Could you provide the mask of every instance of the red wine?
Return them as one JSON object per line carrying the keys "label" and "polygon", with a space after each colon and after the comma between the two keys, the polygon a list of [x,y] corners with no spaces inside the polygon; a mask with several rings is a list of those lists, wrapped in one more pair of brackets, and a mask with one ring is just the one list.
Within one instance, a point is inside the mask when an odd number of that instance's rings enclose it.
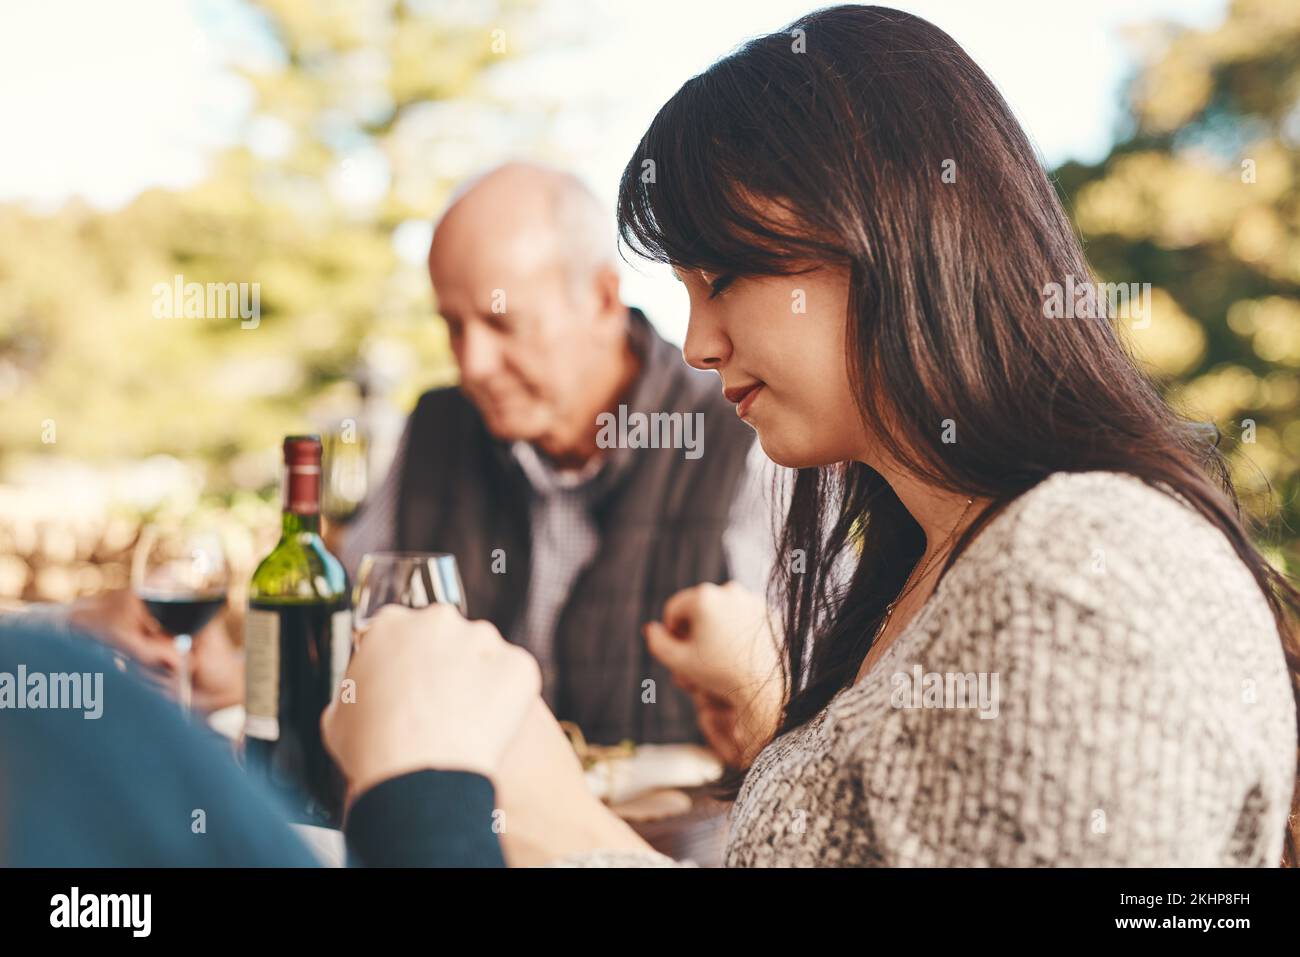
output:
{"label": "red wine", "polygon": [[282,538],[259,565],[252,578],[245,636],[246,666],[245,762],[249,770],[264,777],[283,797],[298,821],[327,826],[340,825],[344,783],[320,740],[320,716],[335,693],[351,652],[351,626],[346,573],[319,536],[320,466],[321,445],[316,436],[288,437],[284,446],[286,470]]}
{"label": "red wine", "polygon": [[226,604],[225,593],[196,596],[184,596],[153,594],[141,591],[140,596],[150,613],[166,632],[172,636],[183,635],[194,636],[204,628]]}

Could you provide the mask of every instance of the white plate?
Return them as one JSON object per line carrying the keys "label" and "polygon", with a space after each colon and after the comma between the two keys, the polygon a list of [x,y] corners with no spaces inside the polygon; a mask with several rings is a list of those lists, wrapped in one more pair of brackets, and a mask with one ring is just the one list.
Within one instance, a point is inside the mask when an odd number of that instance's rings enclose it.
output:
{"label": "white plate", "polygon": [[631,757],[604,760],[586,772],[587,785],[595,795],[612,804],[621,803],[649,791],[667,788],[693,788],[718,780],[723,771],[723,765],[710,750],[695,744],[638,745]]}

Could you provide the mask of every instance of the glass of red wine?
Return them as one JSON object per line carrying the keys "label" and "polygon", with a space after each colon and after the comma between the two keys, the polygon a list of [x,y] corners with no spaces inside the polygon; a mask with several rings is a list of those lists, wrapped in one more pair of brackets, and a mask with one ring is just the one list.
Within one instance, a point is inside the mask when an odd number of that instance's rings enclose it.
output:
{"label": "glass of red wine", "polygon": [[191,706],[192,682],[189,655],[194,638],[225,606],[229,584],[229,573],[221,538],[216,530],[195,522],[148,526],[142,533],[134,553],[132,567],[132,587],[162,628],[173,637],[180,659],[178,690],[181,707],[188,712]]}

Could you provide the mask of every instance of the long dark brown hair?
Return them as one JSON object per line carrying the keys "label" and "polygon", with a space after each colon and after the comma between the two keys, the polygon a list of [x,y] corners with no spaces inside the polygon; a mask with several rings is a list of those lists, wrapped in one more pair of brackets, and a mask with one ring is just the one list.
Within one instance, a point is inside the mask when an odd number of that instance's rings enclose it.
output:
{"label": "long dark brown hair", "polygon": [[[1300,672],[1292,615],[1300,606],[1300,592],[1255,549],[1222,456],[1175,414],[1129,355],[1109,321],[1042,321],[1046,284],[1090,279],[1079,241],[1024,132],[987,76],[946,33],[916,16],[882,7],[840,6],[814,12],[776,33],[755,38],[689,81],[660,109],[622,176],[618,207],[620,235],[632,250],[652,260],[727,275],[792,275],[829,263],[849,270],[847,360],[863,422],[893,458],[935,487],[992,501],[957,540],[943,571],[1004,506],[1055,472],[1119,471],[1176,492],[1224,533],[1269,600],[1294,679]],[[883,616],[925,549],[923,532],[879,473],[861,462],[797,470],[780,553],[804,549],[807,572],[795,575],[786,561],[775,562],[772,598],[784,605],[786,707],[779,734],[801,726],[855,678]],[[848,590],[835,594],[831,566],[856,546],[861,554]],[[942,445],[939,424],[952,419],[961,441]],[[1295,813],[1286,840],[1286,859],[1295,862]],[[890,428],[883,421],[879,396],[887,397]]]}

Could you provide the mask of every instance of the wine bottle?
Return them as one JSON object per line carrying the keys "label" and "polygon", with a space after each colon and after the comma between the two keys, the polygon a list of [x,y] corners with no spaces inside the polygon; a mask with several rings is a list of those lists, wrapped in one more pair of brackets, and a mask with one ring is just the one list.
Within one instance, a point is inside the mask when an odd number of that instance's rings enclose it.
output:
{"label": "wine bottle", "polygon": [[351,620],[346,571],[326,547],[320,535],[321,441],[317,436],[289,436],[284,441],[284,497],[281,538],[257,567],[251,582],[245,634],[246,684],[245,762],[249,770],[266,778],[296,813],[298,822],[337,827],[340,823],[344,782],[324,747],[320,733],[320,716],[339,687],[351,651]]}

